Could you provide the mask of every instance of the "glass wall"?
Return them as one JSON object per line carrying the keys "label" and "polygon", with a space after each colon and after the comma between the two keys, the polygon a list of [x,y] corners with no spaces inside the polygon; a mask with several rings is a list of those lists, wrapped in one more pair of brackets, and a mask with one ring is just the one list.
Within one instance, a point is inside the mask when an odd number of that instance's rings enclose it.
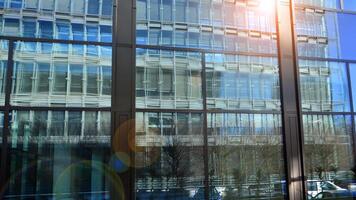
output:
{"label": "glass wall", "polygon": [[271,11],[266,11],[259,2],[176,0],[172,1],[158,0],[137,0],[136,44],[136,124],[136,199],[209,199],[214,200],[225,199],[286,199],[286,190],[282,130],[279,71],[277,52],[275,13],[272,0]]}
{"label": "glass wall", "polygon": [[300,78],[301,100],[303,115],[304,149],[304,170],[306,177],[306,186],[308,198],[347,199],[353,199],[356,195],[354,185],[356,180],[355,171],[355,134],[354,107],[353,101],[356,93],[354,81],[355,69],[352,63],[356,61],[354,42],[354,26],[350,25],[356,19],[356,15],[351,13],[347,14],[343,10],[353,10],[351,1],[344,0],[324,1],[308,1],[296,1],[296,29],[298,40],[299,68]]}
{"label": "glass wall", "polygon": [[6,162],[3,166],[1,175],[5,182],[2,192],[5,199],[110,199],[109,186],[115,177],[110,167],[111,153],[111,121],[112,43],[112,14],[113,4],[112,0],[0,0],[0,35],[4,38],[0,42],[0,120],[1,144],[8,148],[1,148],[2,152],[1,162]]}

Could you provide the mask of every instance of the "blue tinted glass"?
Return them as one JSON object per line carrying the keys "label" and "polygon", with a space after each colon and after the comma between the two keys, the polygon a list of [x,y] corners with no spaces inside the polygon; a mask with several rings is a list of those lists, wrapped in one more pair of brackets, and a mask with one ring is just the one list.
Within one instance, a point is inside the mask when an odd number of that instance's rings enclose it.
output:
{"label": "blue tinted glass", "polygon": [[350,73],[351,83],[352,95],[353,103],[354,111],[355,113],[356,105],[356,64],[350,64]]}
{"label": "blue tinted glass", "polygon": [[112,14],[112,6],[113,8],[112,0],[103,0],[102,5],[102,15],[109,16],[113,15]]}
{"label": "blue tinted glass", "polygon": [[356,1],[354,0],[343,0],[344,5],[344,9],[347,10],[349,10],[356,11]]}
{"label": "blue tinted glass", "polygon": [[23,23],[23,36],[26,37],[35,37],[36,35],[36,23],[33,19],[33,21],[28,20],[24,20]]}
{"label": "blue tinted glass", "polygon": [[0,8],[3,8],[4,6],[4,1],[6,0],[0,0]]}
{"label": "blue tinted glass", "polygon": [[162,45],[166,45],[171,46],[172,44],[173,38],[172,31],[167,31],[163,30],[162,33]]}
{"label": "blue tinted glass", "polygon": [[88,14],[92,14],[97,15],[99,12],[99,0],[88,0]]}
{"label": "blue tinted glass", "polygon": [[160,37],[161,33],[160,29],[151,29],[149,32],[149,44],[152,45],[159,45],[160,41]]}
{"label": "blue tinted glass", "polygon": [[98,41],[98,26],[96,25],[88,25],[86,26],[87,30],[87,40],[90,41],[94,41],[94,42]]}
{"label": "blue tinted glass", "polygon": [[137,30],[136,35],[136,40],[137,44],[147,44],[148,39],[146,38],[148,38],[148,34],[147,30]]}
{"label": "blue tinted glass", "polygon": [[100,30],[101,34],[100,32],[101,38],[101,42],[112,42],[112,31],[111,26],[100,26]]}
{"label": "blue tinted glass", "polygon": [[21,8],[22,6],[22,0],[11,0],[11,2],[10,7],[13,8]]}
{"label": "blue tinted glass", "polygon": [[69,23],[59,22],[57,22],[57,30],[58,34],[57,38],[60,39],[67,40],[71,38],[69,38],[70,30]]}
{"label": "blue tinted glass", "polygon": [[40,31],[40,36],[44,38],[52,38],[53,36],[53,23],[49,21],[39,21]]}
{"label": "blue tinted glass", "polygon": [[84,25],[82,24],[72,24],[73,40],[83,40],[84,38]]}
{"label": "blue tinted glass", "polygon": [[338,18],[339,34],[340,42],[341,58],[345,59],[356,60],[356,39],[355,35],[356,31],[356,26],[351,25],[354,24],[356,20],[356,15],[348,14],[337,14]]}

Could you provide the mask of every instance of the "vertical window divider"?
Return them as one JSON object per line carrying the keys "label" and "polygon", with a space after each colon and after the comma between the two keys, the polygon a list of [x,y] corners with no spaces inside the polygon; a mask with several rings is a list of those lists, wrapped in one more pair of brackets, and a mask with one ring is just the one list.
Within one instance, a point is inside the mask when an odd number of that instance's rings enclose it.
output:
{"label": "vertical window divider", "polygon": [[[13,63],[14,45],[15,41],[13,40],[9,40],[8,43],[8,55],[7,70],[6,77],[5,100],[5,104],[4,121],[2,141],[1,161],[0,176],[0,185],[3,189],[4,188],[7,180],[8,175],[7,172],[7,162],[8,164],[7,153],[8,137],[10,134],[9,126],[10,120],[10,100],[12,81],[13,71],[14,61]],[[5,190],[1,190],[0,193],[0,198],[4,196],[5,194]]]}
{"label": "vertical window divider", "polygon": [[205,199],[209,199],[210,194],[209,193],[210,190],[209,169],[208,144],[208,135],[207,131],[208,129],[207,127],[208,123],[207,119],[208,115],[207,110],[207,92],[206,87],[207,89],[206,82],[206,53],[204,52],[201,54],[202,58],[202,88],[203,108],[204,119],[203,124],[203,131],[204,141],[203,145],[204,163],[204,188],[205,186],[204,195]]}

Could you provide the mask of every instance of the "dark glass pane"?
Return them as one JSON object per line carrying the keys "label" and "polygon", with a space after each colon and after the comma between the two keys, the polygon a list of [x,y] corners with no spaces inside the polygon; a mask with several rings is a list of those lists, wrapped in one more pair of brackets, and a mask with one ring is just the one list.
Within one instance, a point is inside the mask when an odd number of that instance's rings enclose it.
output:
{"label": "dark glass pane", "polygon": [[[304,147],[304,159],[305,173],[307,177],[307,184],[308,194],[311,196],[315,196],[319,199],[320,195],[328,195],[335,198],[329,198],[331,199],[336,199],[334,195],[337,193],[337,199],[353,199],[354,194],[352,189],[355,181],[355,171],[353,145],[352,125],[351,116],[333,115],[303,115]],[[323,192],[325,194],[319,194]]]}
{"label": "dark glass pane", "polygon": [[[82,112],[46,111],[11,111],[12,120],[10,124],[10,134],[8,139],[9,143],[8,150],[10,179],[5,189],[5,198],[38,199],[110,199],[109,190],[109,175],[106,170],[110,157],[110,134],[103,132],[106,129],[98,129],[99,125],[103,124],[103,112],[95,112],[89,117],[81,118]],[[99,131],[95,136],[81,128],[81,123],[90,123],[92,131]],[[110,118],[104,119],[110,123]]]}
{"label": "dark glass pane", "polygon": [[4,105],[5,103],[5,92],[7,75],[7,71],[8,53],[8,42],[6,41],[0,40],[0,79],[0,105]]}
{"label": "dark glass pane", "polygon": [[[202,116],[201,114],[194,114],[160,113],[136,113],[136,144],[138,151],[136,154],[136,199],[204,199],[199,195],[204,194],[204,189],[203,180],[204,182],[203,153]],[[178,119],[182,120],[182,117],[195,121],[195,125],[187,124],[186,128],[178,130],[176,124]],[[197,127],[201,127],[199,132]],[[178,114],[181,117],[177,118]]]}

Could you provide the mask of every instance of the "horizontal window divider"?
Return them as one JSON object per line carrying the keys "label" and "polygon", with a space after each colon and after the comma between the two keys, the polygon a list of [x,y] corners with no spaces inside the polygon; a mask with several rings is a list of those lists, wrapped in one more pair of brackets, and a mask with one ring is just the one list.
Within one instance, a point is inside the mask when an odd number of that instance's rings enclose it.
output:
{"label": "horizontal window divider", "polygon": [[302,115],[355,115],[356,113],[350,112],[333,112],[317,111],[304,111],[303,110]]}
{"label": "horizontal window divider", "polygon": [[112,108],[108,107],[97,108],[81,107],[40,107],[22,106],[9,106],[9,107],[0,107],[0,111],[3,108],[6,110],[13,110],[22,111],[26,110],[41,111],[105,111],[110,112]]}
{"label": "horizontal window divider", "polygon": [[228,113],[245,114],[282,114],[282,112],[280,111],[275,111],[259,110],[209,110],[209,108],[206,112],[209,114],[210,113]]}
{"label": "horizontal window divider", "polygon": [[234,51],[216,50],[212,50],[196,48],[175,47],[163,46],[145,45],[141,45],[137,44],[136,47],[137,48],[142,49],[157,50],[176,51],[188,52],[197,53],[216,54],[238,55],[247,56],[269,57],[278,57],[278,54],[270,54],[258,53],[246,52]]}
{"label": "horizontal window divider", "polygon": [[75,44],[88,45],[107,46],[112,46],[113,43],[103,42],[86,41],[72,40],[62,40],[58,39],[40,38],[34,38],[22,37],[4,36],[0,36],[0,40],[7,40],[17,42],[17,41],[28,42],[35,42],[50,43],[54,43],[71,44]]}
{"label": "horizontal window divider", "polygon": [[319,61],[337,62],[350,63],[356,63],[356,60],[339,59],[335,58],[328,58],[312,57],[305,57],[302,56],[298,57],[298,60],[304,60]]}
{"label": "horizontal window divider", "polygon": [[141,109],[142,108],[137,108],[136,107],[135,112],[142,112],[146,113],[150,112],[159,113],[203,113],[206,111],[202,110],[197,110],[181,109],[153,109],[149,108],[145,109],[147,108]]}

